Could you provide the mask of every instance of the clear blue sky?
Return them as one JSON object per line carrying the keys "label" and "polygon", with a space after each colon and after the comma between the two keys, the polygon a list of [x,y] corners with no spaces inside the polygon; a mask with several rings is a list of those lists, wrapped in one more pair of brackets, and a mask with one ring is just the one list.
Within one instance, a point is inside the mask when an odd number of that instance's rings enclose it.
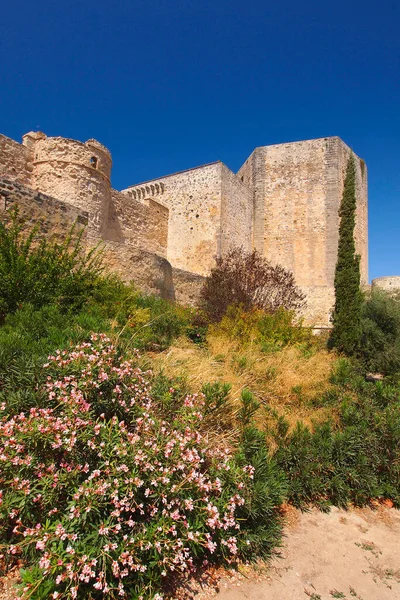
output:
{"label": "clear blue sky", "polygon": [[256,146],[334,135],[342,137],[367,163],[369,169],[370,231],[370,277],[400,273],[400,0],[296,0],[58,0],[15,0],[3,3],[0,21],[0,132],[19,141],[23,133],[32,130],[83,140],[94,137],[105,144],[113,154],[113,184],[118,190],[134,183],[219,159],[236,171]]}

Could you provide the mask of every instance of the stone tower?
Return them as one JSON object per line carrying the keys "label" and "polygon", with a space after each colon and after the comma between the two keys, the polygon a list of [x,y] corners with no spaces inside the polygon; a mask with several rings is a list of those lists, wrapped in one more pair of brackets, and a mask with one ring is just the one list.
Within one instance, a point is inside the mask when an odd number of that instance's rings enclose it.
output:
{"label": "stone tower", "polygon": [[[253,247],[274,264],[281,264],[293,272],[297,283],[307,295],[308,301],[307,316],[315,323],[327,323],[334,301],[334,278],[338,246],[339,212],[347,163],[351,150],[339,137],[333,137],[261,147],[256,149],[238,172],[238,177],[253,190],[254,210]],[[361,258],[361,280],[364,285],[368,284],[367,174],[364,162],[356,156],[356,176],[357,206],[355,235],[357,251]]]}
{"label": "stone tower", "polygon": [[23,136],[23,144],[31,151],[32,159],[32,171],[30,185],[35,189],[88,212],[90,221],[90,227],[88,231],[93,241],[100,237],[106,228],[111,195],[110,173],[112,164],[110,152],[101,144],[95,140],[89,140],[84,143],[74,140],[58,137],[48,137],[42,133],[31,132]]}

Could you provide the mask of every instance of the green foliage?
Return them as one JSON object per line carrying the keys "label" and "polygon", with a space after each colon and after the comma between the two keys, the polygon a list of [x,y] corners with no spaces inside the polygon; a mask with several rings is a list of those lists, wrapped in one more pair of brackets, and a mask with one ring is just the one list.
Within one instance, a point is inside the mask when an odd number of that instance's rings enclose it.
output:
{"label": "green foliage", "polygon": [[[342,388],[346,388],[352,384],[354,386],[355,380],[359,381],[359,376],[356,374],[354,365],[349,358],[339,358],[335,363],[330,374],[329,379],[331,383]],[[364,380],[362,377],[362,381]]]}
{"label": "green foliage", "polygon": [[[44,374],[42,367],[48,355],[54,352],[56,348],[64,348],[87,339],[92,331],[102,331],[114,336],[118,341],[119,347],[127,353],[133,353],[135,348],[163,350],[179,335],[184,335],[192,313],[161,299],[142,296],[130,286],[125,285],[117,279],[113,280],[100,280],[100,286],[92,296],[79,311],[65,312],[63,306],[51,304],[36,308],[30,304],[24,304],[13,314],[9,314],[0,330],[0,400],[11,401],[23,411],[36,396],[36,389],[43,380]],[[103,289],[105,293],[101,296],[99,289]]]}
{"label": "green foliage", "polygon": [[79,309],[91,295],[95,289],[102,271],[101,262],[101,254],[98,248],[92,249],[89,253],[85,253],[82,241],[83,230],[77,233],[75,225],[71,228],[64,242],[59,243],[43,238],[39,238],[37,229],[33,229],[29,235],[24,235],[23,226],[18,214],[18,209],[13,209],[10,213],[10,221],[8,225],[0,222],[0,306],[1,316],[14,312],[23,302],[28,302],[37,308],[52,302],[66,309]]}
{"label": "green foliage", "polygon": [[331,346],[349,355],[355,354],[359,347],[361,332],[361,313],[363,297],[360,288],[360,257],[356,255],[354,235],[356,208],[356,181],[355,160],[352,154],[348,161],[343,194],[340,210],[340,219],[338,253],[335,275],[335,304],[333,316],[333,328],[330,341]]}
{"label": "green foliage", "polygon": [[388,375],[395,375],[400,372],[400,300],[380,290],[373,290],[370,296],[365,302],[363,306],[361,326],[361,342],[359,350],[359,356],[366,370],[378,372]]}
{"label": "green foliage", "polygon": [[228,399],[231,388],[230,384],[219,382],[212,383],[207,383],[202,386],[201,392],[204,396],[204,413],[206,417],[211,416],[214,421],[218,421],[224,412],[227,412]]}
{"label": "green foliage", "polygon": [[245,502],[238,514],[244,521],[249,545],[243,548],[243,558],[253,560],[259,557],[267,558],[272,553],[274,546],[279,545],[281,538],[281,522],[279,516],[279,508],[287,495],[287,482],[285,474],[271,455],[268,450],[265,433],[255,426],[253,418],[260,405],[252,393],[248,390],[243,390],[241,397],[241,406],[238,412],[238,426],[241,430],[241,435],[237,457],[239,464],[245,466],[253,480],[253,485],[247,487],[244,493]]}
{"label": "green foliage", "polygon": [[336,418],[313,424],[312,428],[299,422],[292,431],[283,417],[274,416],[274,425],[269,428],[270,439],[277,448],[274,457],[278,465],[285,473],[289,482],[289,499],[296,507],[312,503],[324,508],[332,504],[343,507],[350,502],[364,506],[373,498],[381,497],[390,498],[399,507],[400,499],[400,387],[382,382],[377,384],[367,383],[352,367],[348,361],[339,360],[330,380],[335,384],[331,401]]}
{"label": "green foliage", "polygon": [[131,348],[161,351],[168,347],[174,339],[182,335],[190,336],[196,328],[195,323],[197,315],[194,310],[171,302],[156,296],[143,294],[135,288],[134,284],[125,284],[114,275],[100,280],[85,308],[86,312],[94,312],[114,323],[114,327],[122,329],[121,338],[127,340],[131,340]]}
{"label": "green foliage", "polygon": [[311,346],[315,343],[315,339],[310,329],[302,326],[302,321],[297,319],[294,311],[288,311],[281,307],[274,313],[270,313],[260,310],[245,311],[242,306],[231,305],[227,310],[220,323],[211,326],[211,331],[216,335],[221,334],[239,341],[243,345],[251,343],[256,343],[266,352],[278,350],[287,345],[301,344],[307,346]]}

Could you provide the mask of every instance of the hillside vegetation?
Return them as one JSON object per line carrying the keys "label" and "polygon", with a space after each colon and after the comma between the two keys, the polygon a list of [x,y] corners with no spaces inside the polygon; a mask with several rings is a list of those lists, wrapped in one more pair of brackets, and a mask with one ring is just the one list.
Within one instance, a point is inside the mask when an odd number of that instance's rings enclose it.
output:
{"label": "hillside vegetation", "polygon": [[[3,573],[16,565],[21,568],[22,580],[19,596],[24,600],[171,597],[182,576],[213,564],[235,565],[238,561],[268,558],[281,541],[282,505],[289,502],[296,506],[365,505],[376,499],[387,499],[400,506],[400,410],[398,364],[400,313],[396,300],[378,294],[364,302],[361,330],[363,350],[348,358],[326,349],[326,340],[303,327],[293,311],[278,307],[274,311],[231,304],[220,319],[209,322],[203,312],[145,295],[102,271],[98,249],[85,259],[79,240],[59,246],[23,238],[16,214],[13,226],[0,226],[0,271],[7,284],[1,288],[0,367],[0,564]],[[365,372],[372,367],[381,369],[386,379],[376,383],[366,382]],[[25,278],[33,281],[46,272],[50,284],[23,286]]]}

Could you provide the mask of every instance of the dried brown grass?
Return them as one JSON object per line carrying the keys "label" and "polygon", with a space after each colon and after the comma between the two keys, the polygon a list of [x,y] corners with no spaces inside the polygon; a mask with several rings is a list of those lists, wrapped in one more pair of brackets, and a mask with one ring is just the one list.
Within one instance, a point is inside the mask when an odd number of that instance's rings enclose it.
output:
{"label": "dried brown grass", "polygon": [[209,335],[207,348],[200,348],[186,339],[181,339],[163,353],[151,356],[153,369],[157,372],[162,370],[170,376],[185,376],[192,391],[198,391],[203,383],[219,381],[229,383],[231,387],[230,398],[234,409],[237,405],[242,390],[247,387],[263,405],[267,405],[286,417],[291,425],[300,420],[311,425],[311,421],[325,418],[333,409],[313,407],[311,400],[323,394],[330,386],[329,377],[336,355],[323,349],[315,350],[311,355],[304,352],[301,348],[289,346],[276,353],[262,353],[256,345],[241,347],[238,343],[220,335]]}

